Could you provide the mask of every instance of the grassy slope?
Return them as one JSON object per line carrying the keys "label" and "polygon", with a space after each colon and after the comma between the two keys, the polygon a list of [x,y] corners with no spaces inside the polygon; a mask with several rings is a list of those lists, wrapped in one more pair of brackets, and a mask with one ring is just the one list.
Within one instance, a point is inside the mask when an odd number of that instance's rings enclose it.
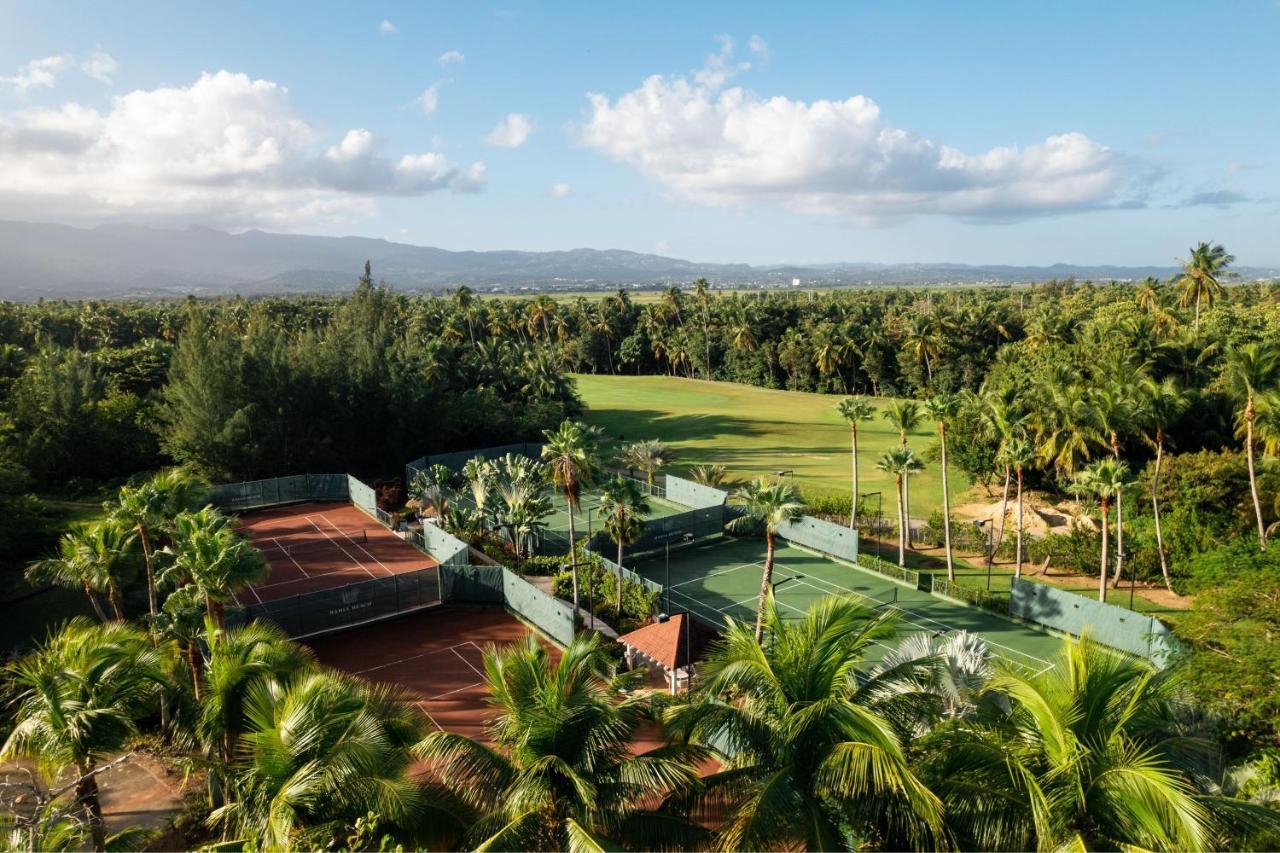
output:
{"label": "grassy slope", "polygon": [[[847,426],[834,409],[837,396],[763,389],[739,384],[654,376],[619,376],[577,375],[578,388],[588,408],[586,421],[603,426],[610,436],[628,441],[655,437],[671,443],[677,451],[676,473],[699,463],[723,463],[733,476],[742,478],[792,469],[797,482],[809,491],[842,492],[849,490],[849,435]],[[874,467],[878,457],[897,443],[898,435],[881,416],[862,425],[859,431],[860,489],[863,493],[883,491],[885,516],[894,516],[893,482]],[[911,480],[912,517],[926,517],[941,505],[939,465],[926,462],[926,470]],[[937,440],[934,423],[926,420],[908,442],[920,455]],[[953,470],[950,484],[953,496],[968,484]]]}

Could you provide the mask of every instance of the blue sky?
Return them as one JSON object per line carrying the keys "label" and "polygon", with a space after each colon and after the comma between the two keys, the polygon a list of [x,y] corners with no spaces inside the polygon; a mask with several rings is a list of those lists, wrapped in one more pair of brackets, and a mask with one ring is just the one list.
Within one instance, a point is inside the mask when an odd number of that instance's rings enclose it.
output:
{"label": "blue sky", "polygon": [[518,3],[0,4],[0,218],[91,224],[106,221],[373,236],[453,249],[627,248],[707,261],[783,262],[1170,263],[1200,238],[1221,241],[1246,265],[1280,265],[1279,64],[1274,61],[1280,4],[1272,3],[845,3],[799,7],[765,3],[525,4]]}

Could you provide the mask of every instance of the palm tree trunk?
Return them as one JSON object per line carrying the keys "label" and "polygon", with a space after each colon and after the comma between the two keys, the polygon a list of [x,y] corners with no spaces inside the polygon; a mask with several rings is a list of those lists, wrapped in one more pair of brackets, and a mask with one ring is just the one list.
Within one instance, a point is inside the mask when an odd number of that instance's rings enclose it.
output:
{"label": "palm tree trunk", "polygon": [[911,545],[909,507],[909,473],[904,473],[902,477],[901,496],[903,507],[903,516],[904,524],[901,529],[904,543],[908,548]]}
{"label": "palm tree trunk", "polygon": [[946,441],[946,430],[944,422],[940,420],[939,423],[941,476],[942,486],[944,525],[944,540],[948,581],[955,581],[955,575],[952,550],[949,505]]}
{"label": "palm tree trunk", "polygon": [[570,493],[566,491],[566,500],[568,504],[568,516],[571,572],[572,578],[572,593],[575,618],[578,612],[580,595],[579,588],[579,578],[576,554],[576,545],[574,515],[574,502]]}
{"label": "palm tree trunk", "polygon": [[1108,507],[1104,502],[1101,507],[1102,530],[1100,571],[1098,597],[1099,602],[1105,603],[1106,599],[1108,572],[1108,538],[1109,532]]}
{"label": "palm tree trunk", "polygon": [[617,546],[617,581],[616,612],[620,618],[622,612],[623,568],[623,544],[620,536]]}
{"label": "palm tree trunk", "polygon": [[905,541],[903,492],[905,485],[905,478],[899,474],[896,484],[897,511],[898,517],[898,534],[899,566],[905,567]]}
{"label": "palm tree trunk", "polygon": [[106,851],[106,827],[101,802],[98,784],[94,775],[96,768],[90,761],[82,764],[77,763],[76,770],[80,777],[75,786],[77,802],[83,806],[87,813],[93,844],[95,851]]}
{"label": "palm tree trunk", "polygon": [[1162,430],[1157,430],[1156,455],[1154,463],[1151,494],[1153,510],[1154,528],[1162,575],[1167,589],[1172,590],[1163,541],[1158,494],[1158,490],[1164,439]]}
{"label": "palm tree trunk", "polygon": [[851,452],[852,500],[850,518],[850,529],[855,529],[859,495],[858,486],[858,475],[857,462],[858,458],[857,443],[857,427],[851,422],[850,426],[851,436]]}
{"label": "palm tree trunk", "polygon": [[187,644],[186,653],[193,682],[193,692],[197,703],[202,702],[203,694],[202,675],[203,661],[196,640],[194,639]]}
{"label": "palm tree trunk", "polygon": [[123,610],[121,593],[118,584],[112,579],[108,584],[108,600],[116,620],[123,622],[126,618]]}
{"label": "palm tree trunk", "polygon": [[992,560],[1002,543],[1005,530],[1007,507],[1012,476],[1012,467],[1009,465],[1005,465],[1005,475],[1000,514],[998,531],[992,549]]}
{"label": "palm tree trunk", "polygon": [[149,535],[145,524],[140,523],[138,526],[139,538],[144,557],[147,581],[148,602],[149,612],[153,622],[157,612],[157,598],[154,569],[154,559],[150,543]]}
{"label": "palm tree trunk", "polygon": [[218,631],[224,630],[224,613],[221,603],[215,600],[210,594],[206,593],[206,609],[215,626]]}
{"label": "palm tree trunk", "polygon": [[1246,405],[1245,415],[1246,429],[1246,451],[1251,495],[1254,508],[1259,539],[1260,549],[1266,551],[1266,536],[1256,479],[1256,475],[1253,442],[1254,404],[1251,396]]}
{"label": "palm tree trunk", "polygon": [[766,556],[762,573],[762,579],[758,603],[755,631],[755,640],[758,645],[762,643],[763,633],[763,621],[767,599],[771,591],[774,556],[774,534],[772,530],[766,529]]}
{"label": "palm tree trunk", "polygon": [[1018,465],[1016,473],[1017,486],[1016,497],[1016,545],[1015,568],[1015,579],[1019,579],[1021,575],[1023,559],[1023,477],[1024,473],[1021,465]]}
{"label": "palm tree trunk", "polygon": [[83,590],[100,621],[104,623],[110,621],[97,596],[86,580],[83,584]]}
{"label": "palm tree trunk", "polygon": [[1122,496],[1118,490],[1116,496],[1116,515],[1117,523],[1116,540],[1117,554],[1115,562],[1115,568],[1111,582],[1113,588],[1118,588],[1122,574],[1125,554],[1123,548],[1123,521]]}

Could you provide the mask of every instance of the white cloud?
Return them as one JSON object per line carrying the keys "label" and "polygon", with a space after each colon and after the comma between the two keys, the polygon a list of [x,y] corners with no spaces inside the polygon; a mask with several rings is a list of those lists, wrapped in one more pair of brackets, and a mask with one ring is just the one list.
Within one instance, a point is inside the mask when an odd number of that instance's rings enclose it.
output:
{"label": "white cloud", "polygon": [[58,76],[70,62],[70,57],[65,55],[55,55],[31,60],[20,66],[13,75],[0,77],[0,81],[11,85],[17,94],[24,95],[33,89],[54,87]]}
{"label": "white cloud", "polygon": [[495,146],[509,148],[518,148],[525,144],[534,129],[533,123],[527,115],[516,113],[511,113],[501,120],[485,138],[488,143]]}
{"label": "white cloud", "polygon": [[484,185],[484,166],[478,163],[464,169],[438,152],[407,153],[393,158],[380,153],[383,142],[366,128],[349,129],[338,141],[325,144],[316,126],[292,109],[285,86],[221,70],[204,74],[189,86],[136,91],[114,98],[105,112],[70,102],[53,109],[28,109],[0,118],[0,218],[45,218],[67,221],[138,220],[162,223],[195,222],[233,227],[260,225],[291,227],[313,220],[354,220],[374,213],[378,196],[415,196],[442,190],[473,193]]}
{"label": "white cloud", "polygon": [[416,103],[420,106],[426,116],[432,116],[437,110],[439,98],[438,96],[439,84],[433,84],[426,88],[420,96],[416,99]]}
{"label": "white cloud", "polygon": [[396,34],[398,31],[395,25],[387,19],[383,19],[379,25],[379,31],[384,34],[389,35]]}
{"label": "white cloud", "polygon": [[660,255],[668,255],[670,251],[670,243],[666,240],[657,240],[654,245],[654,253]]}
{"label": "white cloud", "polygon": [[748,41],[748,50],[762,61],[768,61],[770,54],[769,46],[761,36],[757,35],[752,35]]}
{"label": "white cloud", "polygon": [[571,184],[560,182],[552,185],[548,193],[553,197],[559,199],[569,197],[572,193]]}
{"label": "white cloud", "polygon": [[442,65],[455,64],[459,64],[465,62],[465,57],[462,52],[455,50],[450,50],[443,53],[438,57],[437,62]]}
{"label": "white cloud", "polygon": [[919,213],[1001,218],[1101,206],[1113,197],[1124,175],[1121,156],[1079,132],[1062,133],[1023,148],[1010,144],[972,155],[888,124],[881,117],[879,105],[865,96],[807,102],[781,96],[763,97],[744,87],[725,88],[728,79],[745,68],[731,63],[732,43],[726,37],[703,69],[690,75],[650,76],[636,89],[613,99],[604,94],[589,93],[589,117],[579,129],[580,141],[652,178],[685,200],[706,205],[739,205],[757,202],[775,202],[793,210],[848,215],[875,222]]}
{"label": "white cloud", "polygon": [[83,73],[105,84],[111,84],[113,76],[118,69],[118,62],[108,53],[99,50],[94,52],[80,63],[79,67]]}

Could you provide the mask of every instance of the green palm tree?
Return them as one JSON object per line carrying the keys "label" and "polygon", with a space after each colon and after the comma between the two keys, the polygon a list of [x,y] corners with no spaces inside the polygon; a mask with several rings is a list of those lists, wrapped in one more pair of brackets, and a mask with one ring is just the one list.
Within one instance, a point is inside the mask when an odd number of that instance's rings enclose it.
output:
{"label": "green palm tree", "polygon": [[959,412],[960,400],[954,395],[943,393],[930,398],[925,405],[926,413],[936,421],[940,443],[940,458],[943,504],[944,538],[948,579],[954,582],[955,576],[951,538],[951,522],[949,508],[947,457],[947,445],[946,436],[948,424],[953,421]]}
{"label": "green palm tree", "polygon": [[598,476],[600,468],[598,453],[598,433],[580,422],[564,420],[557,429],[544,431],[545,443],[542,450],[542,459],[549,469],[552,482],[568,504],[569,549],[573,594],[573,605],[576,613],[579,605],[579,587],[575,522],[582,490]]}
{"label": "green palm tree", "polygon": [[1175,283],[1180,292],[1180,300],[1183,307],[1194,305],[1195,313],[1193,328],[1198,329],[1202,303],[1210,308],[1223,292],[1219,279],[1224,273],[1228,265],[1236,259],[1228,253],[1222,245],[1201,241],[1192,249],[1188,258],[1180,261],[1184,268]]}
{"label": "green palm tree", "polygon": [[692,467],[689,472],[689,478],[694,482],[716,488],[722,487],[728,481],[728,473],[726,467],[721,464],[703,464]]}
{"label": "green palm tree", "polygon": [[721,754],[721,769],[705,777],[697,799],[720,811],[721,825],[716,850],[836,850],[874,846],[886,849],[922,849],[946,843],[939,801],[914,775],[892,722],[872,708],[879,691],[859,685],[869,668],[867,655],[896,632],[895,616],[889,611],[873,611],[845,598],[823,598],[799,619],[789,623],[781,617],[771,595],[766,593],[765,616],[772,641],[762,647],[749,625],[730,619],[716,652],[702,665],[703,687],[695,701],[669,710],[665,722],[677,741],[712,746]]}
{"label": "green palm tree", "polygon": [[[1142,418],[1140,394],[1140,378],[1134,378],[1140,371],[1123,362],[1104,369],[1111,375],[1108,381],[1093,389],[1090,398],[1100,431],[1099,439],[1111,452],[1116,462],[1121,460],[1121,437],[1136,431]],[[1122,575],[1125,557],[1124,538],[1123,488],[1115,494],[1116,524],[1116,558],[1112,581],[1113,587],[1117,586]]]}
{"label": "green palm tree", "polygon": [[1155,449],[1151,488],[1154,528],[1162,576],[1168,589],[1172,589],[1162,531],[1160,512],[1159,487],[1164,448],[1167,441],[1167,431],[1190,406],[1191,394],[1181,386],[1176,378],[1169,376],[1162,380],[1146,379],[1141,386],[1143,397],[1143,423],[1146,428],[1144,438]]}
{"label": "green palm tree", "polygon": [[357,819],[373,813],[390,834],[408,841],[447,838],[461,830],[459,806],[452,798],[434,796],[412,779],[410,747],[422,739],[429,721],[420,711],[388,689],[331,671],[310,671],[286,682],[258,681],[250,686],[243,702],[245,727],[231,780],[233,799],[210,814],[210,824],[223,827],[225,836],[264,849],[324,848],[344,838]]}
{"label": "green palm tree", "polygon": [[897,507],[899,566],[905,566],[905,555],[907,543],[907,527],[909,519],[906,513],[905,492],[907,479],[911,473],[923,470],[923,464],[912,450],[901,447],[885,452],[876,465],[877,469],[893,476],[895,481],[895,490]]}
{"label": "green palm tree", "polygon": [[1021,578],[1024,550],[1024,530],[1023,497],[1024,475],[1026,467],[1032,463],[1035,455],[1033,446],[1029,440],[1023,436],[1016,436],[1002,446],[1000,452],[1000,461],[1010,466],[1015,472],[1016,489],[1015,512],[1016,537],[1015,578]]}
{"label": "green palm tree", "polygon": [[1098,500],[1101,517],[1101,552],[1098,600],[1105,603],[1108,577],[1109,531],[1109,512],[1118,495],[1129,482],[1129,469],[1126,463],[1112,458],[1102,458],[1078,473],[1072,488],[1077,494]]}
{"label": "green palm tree", "polygon": [[168,595],[157,618],[156,628],[160,636],[175,643],[181,656],[186,660],[191,679],[194,698],[198,704],[204,699],[203,683],[204,658],[201,647],[206,635],[207,609],[205,599],[198,587],[193,584],[187,584],[177,588]]}
{"label": "green palm tree", "polygon": [[499,712],[489,727],[495,747],[445,730],[429,734],[414,750],[437,778],[454,788],[474,815],[460,845],[469,850],[604,850],[624,840],[637,849],[690,849],[704,832],[673,810],[657,811],[659,803],[698,785],[693,763],[706,756],[706,749],[668,745],[635,755],[632,741],[639,727],[655,715],[649,696],[634,690],[636,672],[612,676],[607,652],[596,635],[577,637],[553,664],[544,646],[531,637],[525,644],[485,651],[484,665],[491,703]]}
{"label": "green palm tree", "polygon": [[836,407],[837,412],[849,423],[851,447],[851,500],[850,529],[855,529],[859,497],[858,448],[858,424],[869,420],[874,416],[875,408],[870,402],[862,398],[850,397],[839,402]]}
{"label": "green palm tree", "polygon": [[1010,698],[1013,712],[985,721],[940,729],[921,745],[924,762],[921,772],[943,802],[961,849],[1060,850],[1114,849],[1203,850],[1218,847],[1220,823],[1213,816],[1229,804],[1222,799],[1197,795],[1193,779],[1204,772],[1205,742],[1184,736],[1176,720],[1187,708],[1174,670],[1157,671],[1144,661],[1107,650],[1087,639],[1066,642],[1054,668],[1032,676],[1007,671],[995,677],[990,686]]}
{"label": "green palm tree", "polygon": [[[109,617],[104,610],[99,596],[107,592],[110,579],[101,572],[102,566],[92,558],[93,542],[93,525],[74,525],[59,538],[55,555],[30,563],[24,576],[32,583],[39,585],[50,584],[64,588],[82,590],[100,621],[108,621]],[[116,619],[123,620],[123,613],[116,607],[114,615]]]}
{"label": "green palm tree", "polygon": [[181,582],[194,583],[205,597],[207,611],[215,627],[220,630],[224,627],[224,603],[245,586],[260,582],[267,576],[268,568],[264,555],[231,527],[229,519],[210,506],[201,510],[181,513],[173,521],[173,545],[166,549],[171,558],[170,572]]}
{"label": "green palm tree", "polygon": [[777,533],[783,527],[804,517],[806,508],[805,501],[792,484],[780,481],[768,481],[763,478],[757,478],[733,492],[733,498],[743,509],[743,514],[733,519],[728,525],[731,530],[747,531],[757,527],[763,527],[766,547],[758,604],[755,630],[757,643],[762,640],[766,602],[771,591]]}
{"label": "green palm tree", "polygon": [[[908,434],[917,428],[923,417],[920,406],[915,400],[894,400],[882,411],[882,415],[899,433],[899,447],[903,449],[907,448]],[[911,544],[909,486],[909,471],[904,471],[900,492],[903,505],[903,513],[908,523],[904,533],[906,544]]]}
{"label": "green palm tree", "polygon": [[152,644],[145,633],[123,623],[96,624],[84,619],[70,620],[37,651],[13,665],[10,673],[17,688],[15,726],[0,751],[0,760],[27,759],[37,762],[48,778],[55,778],[69,767],[75,774],[75,798],[86,810],[95,850],[106,850],[106,830],[96,774],[103,759],[120,750],[137,731],[137,721],[156,708],[157,698],[172,664],[172,647]]}
{"label": "green palm tree", "polygon": [[1266,551],[1266,534],[1257,484],[1254,451],[1254,423],[1256,416],[1256,400],[1258,395],[1274,387],[1280,377],[1280,354],[1273,343],[1251,343],[1227,351],[1225,377],[1237,401],[1244,405],[1237,411],[1237,423],[1243,438],[1249,475],[1251,496],[1255,512],[1260,549]]}
{"label": "green palm tree", "polygon": [[138,486],[121,488],[117,502],[105,504],[108,514],[137,529],[146,569],[149,615],[153,620],[159,611],[156,587],[156,569],[154,555],[158,547],[157,538],[179,513],[195,508],[201,498],[202,486],[194,479],[178,469],[170,469],[160,473]]}
{"label": "green palm tree", "polygon": [[673,455],[671,448],[661,440],[651,439],[634,442],[627,445],[621,453],[619,461],[630,470],[640,470],[645,472],[650,494],[654,492],[654,482],[657,472],[671,463]]}
{"label": "green palm tree", "polygon": [[637,482],[621,476],[616,476],[603,483],[598,509],[602,517],[604,530],[617,543],[617,581],[616,610],[621,616],[623,583],[622,573],[624,546],[632,544],[640,538],[644,529],[644,519],[651,509],[644,493]]}

